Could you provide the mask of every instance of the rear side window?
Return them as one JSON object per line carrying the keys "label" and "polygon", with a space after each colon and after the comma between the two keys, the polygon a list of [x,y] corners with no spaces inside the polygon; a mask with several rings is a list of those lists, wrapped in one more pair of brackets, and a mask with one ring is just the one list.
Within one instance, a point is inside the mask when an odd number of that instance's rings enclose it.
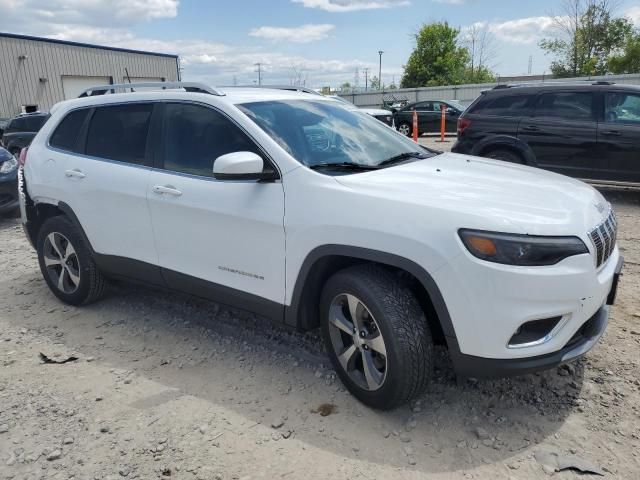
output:
{"label": "rear side window", "polygon": [[48,116],[44,115],[37,115],[24,118],[25,126],[25,131],[32,132],[38,132],[42,127],[48,118]]}
{"label": "rear side window", "polygon": [[49,142],[51,146],[62,150],[71,151],[76,151],[78,135],[89,111],[88,109],[82,109],[69,112],[56,128],[51,137]]}
{"label": "rear side window", "polygon": [[471,109],[469,113],[475,114],[501,116],[513,116],[524,115],[525,108],[533,96],[530,94],[522,94],[520,95],[505,95],[495,98],[487,97],[479,102],[476,106]]}
{"label": "rear side window", "polygon": [[140,165],[144,164],[147,138],[153,106],[152,104],[126,104],[128,105],[105,106],[96,108],[89,125],[86,143],[86,155]]}
{"label": "rear side window", "polygon": [[213,177],[213,165],[216,158],[225,154],[242,151],[250,151],[260,155],[260,151],[252,140],[237,126],[221,113],[208,107],[191,104],[167,104],[165,109],[164,158],[164,169],[200,176]]}
{"label": "rear side window", "polygon": [[20,118],[16,118],[12,120],[11,120],[6,130],[7,132],[11,132],[24,131],[25,123],[24,124],[24,119]]}
{"label": "rear side window", "polygon": [[556,92],[554,93],[545,93],[540,96],[536,105],[535,117],[548,117],[569,120],[593,120],[593,94],[590,92]]}

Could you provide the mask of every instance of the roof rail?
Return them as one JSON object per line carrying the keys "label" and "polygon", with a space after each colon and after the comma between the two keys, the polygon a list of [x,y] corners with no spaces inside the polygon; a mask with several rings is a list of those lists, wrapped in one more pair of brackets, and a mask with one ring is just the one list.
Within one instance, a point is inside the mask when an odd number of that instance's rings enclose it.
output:
{"label": "roof rail", "polygon": [[97,95],[103,95],[109,93],[116,93],[116,90],[120,90],[131,89],[132,91],[136,88],[149,88],[172,89],[183,89],[188,92],[203,93],[219,96],[224,96],[225,94],[205,84],[197,82],[135,82],[133,83],[126,83],[95,86],[87,89],[80,94],[78,98]]}
{"label": "roof rail", "polygon": [[571,85],[575,86],[580,85],[586,85],[590,83],[592,85],[615,85],[615,82],[600,80],[596,81],[588,80],[555,80],[553,79],[545,82],[540,81],[534,82],[513,83],[505,84],[500,84],[491,88],[491,90],[507,89],[517,87],[534,87],[549,86],[560,85],[558,86],[567,85]]}
{"label": "roof rail", "polygon": [[295,91],[312,94],[318,95],[322,95],[322,94],[310,88],[301,86],[291,85],[235,85],[231,86],[226,86],[222,88],[252,88],[271,89],[282,90]]}
{"label": "roof rail", "polygon": [[593,85],[615,85],[615,82],[605,81],[596,81],[591,84]]}

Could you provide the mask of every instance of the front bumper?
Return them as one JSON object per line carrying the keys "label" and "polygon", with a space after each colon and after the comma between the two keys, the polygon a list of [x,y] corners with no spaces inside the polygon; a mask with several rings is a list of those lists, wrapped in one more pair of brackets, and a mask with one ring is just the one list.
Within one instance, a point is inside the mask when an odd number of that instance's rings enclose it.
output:
{"label": "front bumper", "polygon": [[559,365],[574,361],[581,357],[591,349],[599,340],[607,327],[608,321],[609,309],[608,305],[603,305],[574,335],[563,348],[555,352],[544,355],[525,358],[507,359],[491,359],[462,354],[459,350],[450,349],[450,355],[457,375],[468,378],[496,378],[520,375],[553,368]]}

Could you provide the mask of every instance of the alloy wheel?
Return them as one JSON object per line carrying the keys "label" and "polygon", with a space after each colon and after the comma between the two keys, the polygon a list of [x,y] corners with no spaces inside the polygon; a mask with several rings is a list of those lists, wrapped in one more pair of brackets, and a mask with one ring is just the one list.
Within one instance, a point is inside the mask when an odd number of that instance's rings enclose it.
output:
{"label": "alloy wheel", "polygon": [[57,286],[58,290],[66,294],[72,294],[77,290],[80,284],[80,266],[78,256],[75,249],[67,237],[57,232],[51,232],[45,239],[43,249],[43,255],[44,263],[48,275],[53,284]]}
{"label": "alloy wheel", "polygon": [[409,136],[411,132],[410,126],[408,124],[404,123],[400,125],[399,124],[398,130],[400,133],[406,136]]}
{"label": "alloy wheel", "polygon": [[352,294],[343,293],[336,296],[329,307],[329,332],[332,345],[341,366],[348,375],[359,387],[369,391],[377,390],[382,387],[386,378],[387,366],[387,356],[385,344],[382,334],[375,319],[364,303]]}

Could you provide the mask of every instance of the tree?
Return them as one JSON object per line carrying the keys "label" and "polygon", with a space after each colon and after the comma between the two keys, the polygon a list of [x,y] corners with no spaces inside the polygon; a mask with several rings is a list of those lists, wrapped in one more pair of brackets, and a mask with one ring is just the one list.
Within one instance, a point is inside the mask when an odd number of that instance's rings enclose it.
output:
{"label": "tree", "polygon": [[470,83],[487,83],[495,80],[495,76],[491,71],[495,66],[491,63],[495,60],[496,52],[495,40],[492,34],[484,23],[475,23],[466,29],[463,33],[462,41],[469,54],[469,64],[465,73],[465,82]]}
{"label": "tree", "polygon": [[351,86],[350,82],[344,82],[340,87],[340,91],[345,93],[350,91],[352,87]]}
{"label": "tree", "polygon": [[449,26],[447,21],[423,25],[415,36],[416,45],[408,60],[401,82],[401,87],[405,88],[457,84],[463,83],[465,76],[465,70],[470,58],[467,49],[459,45],[458,38],[459,30]]}
{"label": "tree", "polygon": [[369,79],[369,88],[373,90],[376,90],[380,88],[380,83],[378,77],[374,76]]}
{"label": "tree", "polygon": [[553,26],[556,33],[554,37],[549,39],[543,39],[540,43],[540,47],[548,53],[556,57],[550,68],[556,77],[565,77],[589,75],[603,75],[608,73],[609,57],[619,52],[623,47],[626,40],[633,31],[633,26],[629,19],[622,17],[615,17],[616,0],[564,0],[562,13],[553,17]]}
{"label": "tree", "polygon": [[640,73],[640,30],[628,35],[624,48],[622,52],[609,58],[609,71],[614,74]]}

